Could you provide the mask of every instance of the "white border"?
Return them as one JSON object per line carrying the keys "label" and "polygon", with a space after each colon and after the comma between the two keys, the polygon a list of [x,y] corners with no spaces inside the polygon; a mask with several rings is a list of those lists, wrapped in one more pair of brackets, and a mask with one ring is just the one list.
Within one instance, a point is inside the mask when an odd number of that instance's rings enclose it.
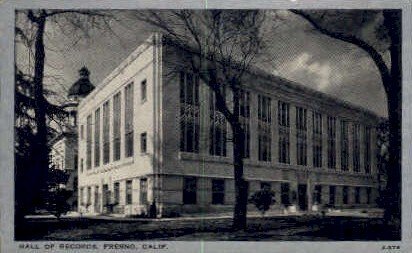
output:
{"label": "white border", "polygon": [[[115,1],[101,0],[73,0],[69,1],[49,0],[40,0],[14,1],[0,0],[0,132],[1,136],[0,159],[0,252],[44,252],[44,250],[18,250],[18,242],[14,242],[14,225],[13,221],[14,207],[13,203],[14,195],[14,172],[13,149],[14,95],[14,17],[15,9],[32,8],[94,8],[103,9],[170,8],[243,8],[276,9],[304,8],[347,9],[355,8],[362,9],[398,8],[403,10],[403,123],[402,142],[403,146],[402,161],[402,241],[390,242],[379,241],[359,242],[346,241],[332,242],[288,242],[284,241],[262,242],[195,242],[167,241],[168,249],[161,252],[268,252],[332,252],[336,253],[351,252],[412,252],[412,173],[410,169],[412,165],[411,151],[412,135],[412,44],[412,2],[408,0],[340,0],[257,0],[253,1],[247,0],[236,1],[232,0],[175,1],[161,0],[154,1],[146,0],[133,1],[119,0]],[[382,250],[383,245],[400,245],[401,250]],[[53,251],[46,252],[80,252],[75,250]],[[93,242],[86,242],[101,245],[105,242]],[[35,242],[40,245],[52,242]],[[100,252],[85,250],[81,252]],[[137,246],[144,242],[135,242]],[[143,252],[141,251],[126,251],[130,252]]]}

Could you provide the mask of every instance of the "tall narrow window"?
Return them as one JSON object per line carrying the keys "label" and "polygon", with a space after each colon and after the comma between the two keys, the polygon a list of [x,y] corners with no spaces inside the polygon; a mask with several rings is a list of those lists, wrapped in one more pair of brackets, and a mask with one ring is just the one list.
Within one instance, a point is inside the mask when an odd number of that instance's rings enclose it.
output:
{"label": "tall narrow window", "polygon": [[371,170],[371,128],[367,126],[365,127],[364,142],[364,169],[366,174],[369,174]]}
{"label": "tall narrow window", "polygon": [[87,170],[91,169],[92,162],[91,158],[92,152],[92,117],[91,115],[87,116],[87,117],[86,140],[87,143],[86,148],[86,166]]}
{"label": "tall narrow window", "polygon": [[315,203],[320,204],[322,203],[322,185],[315,185],[314,194],[314,199]]}
{"label": "tall narrow window", "polygon": [[87,187],[87,201],[86,199],[87,202],[86,203],[87,205],[91,205],[91,187]]}
{"label": "tall narrow window", "polygon": [[212,204],[224,204],[224,198],[225,190],[224,179],[215,179],[213,180],[212,181]]}
{"label": "tall narrow window", "polygon": [[80,160],[80,171],[83,172],[84,170],[84,160],[82,157]]}
{"label": "tall narrow window", "polygon": [[108,101],[103,104],[103,163],[105,164],[109,163],[110,159],[110,134],[109,136],[110,130],[109,111],[109,101]]}
{"label": "tall narrow window", "polygon": [[289,193],[290,195],[290,188],[289,183],[281,183],[281,202],[283,205],[287,205],[290,204]]}
{"label": "tall narrow window", "polygon": [[307,164],[307,110],[303,108],[299,107],[296,107],[296,129],[297,147],[296,145],[297,151],[297,164],[306,166]]}
{"label": "tall narrow window", "polygon": [[142,102],[146,101],[147,97],[147,81],[146,79],[142,81],[141,84],[141,100]]}
{"label": "tall narrow window", "polygon": [[323,167],[322,166],[322,119],[322,115],[321,114],[317,112],[313,112],[312,116],[313,118],[313,166],[317,168]]}
{"label": "tall narrow window", "polygon": [[140,181],[140,195],[139,199],[140,201],[140,205],[146,205],[148,202],[148,196],[147,198],[148,189],[147,178],[141,178]]}
{"label": "tall narrow window", "polygon": [[[209,105],[210,105],[209,111],[210,115],[210,154],[217,156],[226,156],[227,129],[226,121],[224,116],[219,110],[216,104],[216,96],[214,91],[210,90],[210,101]],[[221,91],[222,96],[225,97],[225,89],[222,88]]]}
{"label": "tall narrow window", "polygon": [[140,136],[140,145],[141,153],[146,153],[147,151],[147,133],[142,133]]}
{"label": "tall narrow window", "polygon": [[356,172],[360,172],[360,125],[358,124],[353,124],[353,130],[352,134],[353,142],[353,170]]}
{"label": "tall narrow window", "polygon": [[348,200],[349,192],[348,186],[343,186],[343,192],[342,190],[343,196],[343,204],[348,204]]}
{"label": "tall narrow window", "polygon": [[134,139],[133,120],[134,116],[133,95],[133,83],[129,83],[125,88],[125,157],[129,157],[133,156],[134,152]]}
{"label": "tall narrow window", "polygon": [[271,112],[271,99],[268,97],[259,94],[258,99],[258,145],[259,161],[271,161],[271,123],[272,119]]}
{"label": "tall narrow window", "polygon": [[372,189],[371,187],[367,187],[366,190],[366,198],[367,196],[366,200],[366,204],[371,204],[371,193]]}
{"label": "tall narrow window", "polygon": [[126,204],[132,204],[132,180],[127,180],[126,183]]}
{"label": "tall narrow window", "polygon": [[183,204],[196,204],[197,200],[197,181],[195,177],[185,177],[183,181]]}
{"label": "tall narrow window", "polygon": [[118,93],[114,95],[113,100],[113,160],[115,161],[120,160],[121,142],[121,136],[120,130],[121,124],[120,120],[121,102],[121,94],[119,91]]}
{"label": "tall narrow window", "polygon": [[180,77],[180,144],[180,151],[186,152],[197,153],[199,152],[200,111],[199,110],[199,79],[192,74],[181,72]]}
{"label": "tall narrow window", "polygon": [[120,200],[120,184],[119,182],[115,182],[114,185],[113,190],[114,188],[113,192],[113,196],[114,204],[118,204]]}
{"label": "tall narrow window", "polygon": [[100,108],[98,108],[95,112],[95,121],[94,126],[95,124],[94,135],[94,166],[96,167],[100,166]]}
{"label": "tall narrow window", "polygon": [[249,159],[250,155],[250,94],[248,91],[240,90],[239,95],[239,119],[242,125],[244,132],[244,138],[243,136],[244,144],[244,157]]}
{"label": "tall narrow window", "polygon": [[79,197],[80,199],[80,205],[84,205],[85,204],[84,201],[84,187],[80,187]]}
{"label": "tall narrow window", "polygon": [[341,122],[341,168],[343,171],[347,171],[348,170],[349,162],[349,139],[348,126],[348,122],[343,120]]}
{"label": "tall narrow window", "polygon": [[336,191],[336,186],[330,186],[329,189],[329,204],[333,206],[335,205],[335,201],[336,197],[335,199]]}
{"label": "tall narrow window", "polygon": [[333,169],[335,169],[336,165],[336,118],[334,117],[328,116],[327,119],[327,127],[328,133],[327,131],[328,143],[328,168]]}
{"label": "tall narrow window", "polygon": [[290,144],[289,140],[290,136],[290,130],[289,109],[289,104],[281,101],[279,101],[278,104],[278,113],[279,135],[279,162],[289,164],[290,162],[290,154],[289,150]]}
{"label": "tall narrow window", "polygon": [[356,204],[360,204],[360,187],[355,187],[355,202]]}
{"label": "tall narrow window", "polygon": [[80,128],[80,139],[83,140],[84,138],[84,125],[81,125]]}

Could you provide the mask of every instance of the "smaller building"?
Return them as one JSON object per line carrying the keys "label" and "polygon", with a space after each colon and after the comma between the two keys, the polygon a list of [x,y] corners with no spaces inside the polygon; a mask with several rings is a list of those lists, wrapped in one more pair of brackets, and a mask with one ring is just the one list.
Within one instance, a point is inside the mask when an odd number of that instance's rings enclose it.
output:
{"label": "smaller building", "polygon": [[61,186],[61,187],[73,192],[73,196],[69,199],[69,203],[75,211],[77,208],[77,191],[78,179],[77,175],[78,159],[78,145],[77,122],[77,107],[80,101],[90,93],[94,89],[94,85],[89,81],[89,73],[88,68],[84,67],[79,70],[80,78],[70,87],[68,94],[68,100],[63,105],[64,110],[68,113],[62,128],[62,132],[52,140],[50,144],[51,148],[50,153],[50,164],[56,169],[64,170],[70,175],[67,183]]}

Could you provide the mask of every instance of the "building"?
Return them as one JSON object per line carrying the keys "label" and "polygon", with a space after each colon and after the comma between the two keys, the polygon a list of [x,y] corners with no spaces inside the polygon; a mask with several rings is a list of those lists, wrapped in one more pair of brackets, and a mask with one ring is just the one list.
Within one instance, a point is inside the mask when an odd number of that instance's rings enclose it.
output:
{"label": "building", "polygon": [[[79,104],[79,211],[90,213],[118,213],[126,215],[148,214],[150,206],[155,203],[158,216],[169,216],[178,213],[231,211],[234,203],[234,188],[230,128],[213,105],[213,94],[188,71],[173,71],[178,66],[184,66],[187,52],[164,43],[160,35],[153,35],[130,55]],[[241,100],[241,116],[246,132],[246,154],[244,173],[249,185],[249,196],[263,187],[269,187],[274,191],[277,202],[273,208],[280,210],[286,207],[304,211],[312,208],[315,203],[343,208],[362,208],[373,207],[378,193],[376,150],[376,125],[379,118],[368,111],[284,79],[255,70],[248,72]]]}
{"label": "building", "polygon": [[84,67],[79,70],[80,77],[70,88],[68,92],[68,100],[63,105],[63,109],[67,112],[67,116],[61,130],[61,133],[51,140],[50,163],[55,169],[63,170],[69,173],[68,182],[60,187],[73,191],[73,195],[69,200],[69,204],[73,207],[73,211],[77,209],[77,192],[78,178],[77,174],[78,168],[78,145],[77,122],[77,107],[80,101],[90,93],[94,89],[94,85],[89,81],[89,72],[87,68]]}

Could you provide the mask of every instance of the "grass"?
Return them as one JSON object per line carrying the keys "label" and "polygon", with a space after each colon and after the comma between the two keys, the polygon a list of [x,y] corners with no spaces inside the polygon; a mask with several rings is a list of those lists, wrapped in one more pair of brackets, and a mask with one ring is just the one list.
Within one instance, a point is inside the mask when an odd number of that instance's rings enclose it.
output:
{"label": "grass", "polygon": [[266,241],[281,240],[315,240],[319,241],[330,240],[399,240],[399,231],[386,225],[382,219],[374,218],[330,217],[300,216],[292,217],[262,217],[248,218],[248,230],[234,232],[230,229],[232,220],[228,219],[184,220],[172,220],[164,221],[160,220],[152,221],[139,220],[133,221],[91,219],[83,218],[67,218],[59,220],[53,219],[28,219],[20,226],[16,226],[16,240],[67,240],[71,241],[84,240],[113,240],[117,241],[130,240],[203,240],[207,241],[240,240]]}

